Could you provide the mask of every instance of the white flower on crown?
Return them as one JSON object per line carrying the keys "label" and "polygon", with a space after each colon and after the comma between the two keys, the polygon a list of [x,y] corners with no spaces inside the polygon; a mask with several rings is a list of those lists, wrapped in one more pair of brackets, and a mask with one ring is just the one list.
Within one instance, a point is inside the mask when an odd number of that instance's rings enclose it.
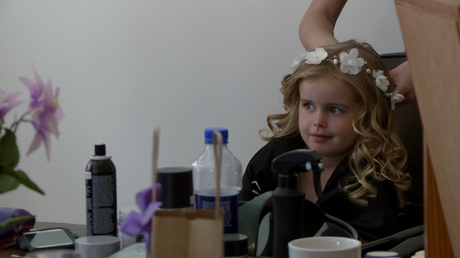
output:
{"label": "white flower on crown", "polygon": [[305,63],[308,64],[312,64],[316,65],[321,63],[321,62],[327,58],[328,53],[323,48],[317,47],[319,48],[315,48],[315,50],[306,53],[306,58]]}
{"label": "white flower on crown", "polygon": [[375,83],[376,85],[381,91],[386,92],[388,89],[389,84],[390,84],[387,78],[382,70],[373,70],[373,75],[375,79]]}
{"label": "white flower on crown", "polygon": [[386,96],[391,98],[391,107],[394,112],[395,109],[395,104],[400,102],[404,101],[405,97],[396,90],[392,93],[386,93]]}
{"label": "white flower on crown", "polygon": [[366,64],[365,60],[362,58],[358,58],[358,54],[359,54],[358,50],[356,48],[352,48],[349,53],[343,52],[339,55],[341,66],[340,64],[340,69],[343,73],[347,73],[352,75],[356,75],[360,72],[363,65]]}
{"label": "white flower on crown", "polygon": [[295,59],[293,63],[290,68],[293,70],[296,70],[300,64],[302,60],[306,58],[307,54],[305,54],[307,53],[303,54]]}

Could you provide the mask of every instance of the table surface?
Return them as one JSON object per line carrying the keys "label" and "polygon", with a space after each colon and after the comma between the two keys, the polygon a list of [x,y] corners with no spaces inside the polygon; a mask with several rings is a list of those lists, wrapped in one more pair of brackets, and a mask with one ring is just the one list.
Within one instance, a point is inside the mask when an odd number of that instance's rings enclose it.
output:
{"label": "table surface", "polygon": [[[68,229],[73,233],[79,236],[80,237],[86,236],[86,225],[76,224],[65,223],[43,222],[36,222],[34,228],[37,229],[43,229],[60,227],[61,228],[66,228]],[[5,249],[0,249],[0,258],[22,258],[26,253],[18,248],[17,246],[15,246]]]}
{"label": "table surface", "polygon": [[[60,227],[61,228],[67,228],[73,233],[79,236],[79,237],[86,236],[86,225],[82,225],[66,223],[43,222],[42,222],[36,222],[35,225],[34,229],[43,229]],[[0,250],[0,258],[18,258],[23,257],[26,253],[18,248],[17,246],[14,246],[9,248]]]}

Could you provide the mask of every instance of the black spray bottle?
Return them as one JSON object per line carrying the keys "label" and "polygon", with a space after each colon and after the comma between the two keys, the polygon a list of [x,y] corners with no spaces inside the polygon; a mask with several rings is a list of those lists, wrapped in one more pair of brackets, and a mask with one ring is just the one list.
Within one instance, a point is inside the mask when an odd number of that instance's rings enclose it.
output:
{"label": "black spray bottle", "polygon": [[105,144],[98,145],[95,145],[95,155],[90,156],[90,160],[86,167],[85,182],[86,180],[86,203],[87,225],[87,236],[98,235],[110,235],[117,236],[117,202],[116,179],[116,170],[114,164],[111,160],[111,156],[106,156]]}
{"label": "black spray bottle", "polygon": [[288,243],[292,240],[304,237],[303,230],[303,213],[305,198],[305,193],[299,188],[297,172],[305,172],[313,170],[314,173],[320,174],[323,169],[319,161],[322,157],[314,150],[302,149],[298,149],[280,155],[272,161],[272,172],[278,173],[278,186],[274,191],[272,195],[274,225],[273,248],[273,258],[284,258],[288,257]]}

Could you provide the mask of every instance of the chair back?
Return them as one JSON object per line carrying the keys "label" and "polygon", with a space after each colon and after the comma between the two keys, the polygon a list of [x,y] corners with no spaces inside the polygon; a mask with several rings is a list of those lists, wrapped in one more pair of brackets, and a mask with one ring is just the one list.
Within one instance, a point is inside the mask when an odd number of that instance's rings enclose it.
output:
{"label": "chair back", "polygon": [[[396,110],[398,126],[397,133],[406,148],[408,156],[407,164],[404,170],[405,171],[410,173],[412,180],[412,185],[407,194],[407,203],[405,208],[403,209],[401,219],[405,229],[424,224],[423,223],[423,129],[417,101],[416,99],[402,106]],[[407,60],[405,53],[390,53],[386,54],[382,54],[381,56],[384,62],[390,70],[396,67]]]}

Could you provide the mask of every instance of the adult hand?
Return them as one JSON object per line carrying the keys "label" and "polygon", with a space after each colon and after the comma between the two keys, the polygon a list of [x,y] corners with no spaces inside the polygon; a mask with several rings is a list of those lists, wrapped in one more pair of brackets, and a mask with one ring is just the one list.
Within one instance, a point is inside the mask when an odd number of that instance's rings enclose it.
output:
{"label": "adult hand", "polygon": [[412,101],[415,97],[415,93],[414,86],[408,60],[397,67],[390,71],[393,83],[397,84],[396,85],[396,90],[405,97],[404,101],[396,104],[396,109]]}

